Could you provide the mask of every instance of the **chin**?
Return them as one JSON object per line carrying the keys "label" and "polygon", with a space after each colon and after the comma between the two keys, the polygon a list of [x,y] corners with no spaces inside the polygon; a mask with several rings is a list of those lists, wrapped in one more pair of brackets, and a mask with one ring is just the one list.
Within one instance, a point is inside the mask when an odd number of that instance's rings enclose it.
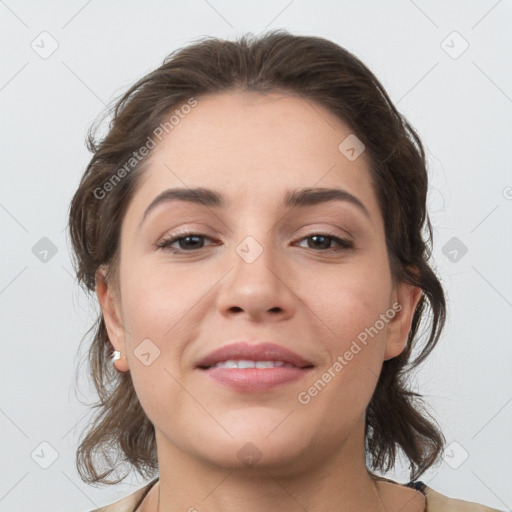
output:
{"label": "chin", "polygon": [[[313,445],[313,438],[307,438],[303,427],[297,424],[290,426],[286,420],[280,425],[275,421],[263,420],[260,415],[259,421],[243,422],[239,420],[237,424],[228,423],[230,436],[224,431],[207,432],[202,436],[197,433],[192,441],[196,455],[200,458],[206,459],[208,463],[229,470],[247,470],[253,472],[260,470],[273,472],[278,470],[285,473],[291,473],[298,468],[298,464]],[[281,414],[280,421],[287,415]]]}

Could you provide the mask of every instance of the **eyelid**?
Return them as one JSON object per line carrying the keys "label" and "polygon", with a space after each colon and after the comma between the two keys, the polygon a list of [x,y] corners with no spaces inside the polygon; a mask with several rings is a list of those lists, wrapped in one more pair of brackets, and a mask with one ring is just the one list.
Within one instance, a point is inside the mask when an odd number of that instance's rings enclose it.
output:
{"label": "eyelid", "polygon": [[[300,235],[301,237],[310,235],[323,233],[323,234],[335,237],[342,238],[348,236],[351,242],[355,241],[355,236],[351,232],[344,228],[340,226],[333,226],[333,225],[326,227],[320,227],[317,225],[322,223],[312,223],[314,224],[309,224],[299,231],[305,230],[305,235]],[[338,230],[342,233],[340,233],[334,230]]]}
{"label": "eyelid", "polygon": [[[183,230],[179,230],[175,232],[172,232],[163,236],[155,244],[155,248],[166,250],[165,244],[175,243],[181,239],[190,236],[195,236],[200,237],[211,240],[215,240],[210,236],[198,229],[183,228]],[[215,243],[210,245],[216,245]]]}
{"label": "eyelid", "polygon": [[331,232],[328,230],[323,230],[319,230],[310,232],[302,236],[298,237],[294,243],[301,242],[310,238],[314,236],[320,236],[330,238],[340,246],[337,250],[336,247],[317,252],[325,252],[345,249],[346,250],[354,248],[354,240],[350,237],[345,237],[335,232]]}

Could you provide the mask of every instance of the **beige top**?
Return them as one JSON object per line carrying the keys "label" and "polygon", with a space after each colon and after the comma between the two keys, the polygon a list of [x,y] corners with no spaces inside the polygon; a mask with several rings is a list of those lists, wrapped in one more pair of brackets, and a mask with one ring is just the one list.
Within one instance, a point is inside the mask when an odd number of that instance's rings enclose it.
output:
{"label": "beige top", "polygon": [[[477,503],[464,501],[464,500],[450,498],[435,491],[427,486],[422,492],[425,494],[427,503],[426,512],[505,512],[500,510],[488,507]],[[116,502],[98,509],[93,510],[89,512],[135,512],[137,508],[149,491],[158,480],[158,477],[135,492]],[[391,480],[381,477],[376,478],[399,485],[403,485]]]}

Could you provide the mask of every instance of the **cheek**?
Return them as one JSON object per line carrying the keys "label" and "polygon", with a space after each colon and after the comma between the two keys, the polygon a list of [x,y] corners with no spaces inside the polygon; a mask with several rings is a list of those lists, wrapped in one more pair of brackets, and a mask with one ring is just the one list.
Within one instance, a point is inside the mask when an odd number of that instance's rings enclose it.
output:
{"label": "cheek", "polygon": [[310,304],[319,319],[317,331],[322,330],[321,341],[322,347],[328,354],[328,358],[297,398],[313,416],[324,418],[322,428],[336,435],[353,425],[364,413],[376,387],[385,349],[387,323],[381,320],[381,316],[390,308],[389,295],[384,288],[372,287],[356,279],[346,279],[330,285],[338,285],[338,289],[330,288],[329,294],[317,292],[311,296]]}
{"label": "cheek", "polygon": [[[316,314],[311,317],[318,319],[315,330],[320,333],[318,343],[329,355],[314,381],[308,384],[314,386],[304,396],[304,401],[310,400],[315,403],[314,407],[331,407],[338,415],[346,416],[349,412],[353,421],[362,414],[373,394],[383,360],[388,323],[381,319],[391,307],[390,301],[392,286],[388,267],[376,259],[375,263],[363,262],[359,264],[340,266],[336,272],[314,275],[315,287],[303,282],[308,291],[308,307]],[[332,428],[339,428],[335,421]]]}
{"label": "cheek", "polygon": [[[171,272],[164,265],[157,263],[151,264],[149,257],[146,262],[142,257],[138,261],[134,258],[125,260],[124,272],[125,276],[122,289],[123,303],[123,314],[126,320],[126,324],[134,338],[142,336],[148,337],[153,336],[157,342],[191,309],[193,299],[200,292],[184,272]],[[137,339],[131,340],[136,343]]]}
{"label": "cheek", "polygon": [[304,291],[302,296],[307,298],[307,305],[314,312],[320,321],[318,326],[332,339],[336,348],[342,349],[366,329],[371,327],[390,306],[391,288],[391,278],[388,268],[380,262],[374,263],[360,261],[353,264],[340,266],[334,271],[328,271],[305,277],[302,283]]}
{"label": "cheek", "polygon": [[[198,300],[193,293],[188,293],[182,276],[177,273],[171,274],[155,266],[129,266],[127,261],[125,277],[123,291],[123,315],[125,319],[127,353],[133,384],[141,405],[149,419],[156,424],[168,423],[169,404],[178,411],[186,397],[178,383],[183,380],[182,353],[188,336],[196,337],[195,325],[189,317],[192,308],[190,303],[193,299]],[[172,426],[168,426],[168,431],[172,432]]]}
{"label": "cheek", "polygon": [[[163,263],[144,264],[134,261],[132,267],[127,260],[125,275],[134,276],[125,280],[123,290],[123,316],[125,320],[127,349],[134,378],[146,379],[147,370],[136,358],[142,351],[150,353],[150,359],[155,354],[151,368],[152,372],[167,370],[179,380],[187,369],[183,360],[183,354],[189,340],[199,338],[209,301],[207,294],[212,285],[208,277],[196,271],[172,271]],[[169,380],[169,375],[164,375],[164,379]]]}

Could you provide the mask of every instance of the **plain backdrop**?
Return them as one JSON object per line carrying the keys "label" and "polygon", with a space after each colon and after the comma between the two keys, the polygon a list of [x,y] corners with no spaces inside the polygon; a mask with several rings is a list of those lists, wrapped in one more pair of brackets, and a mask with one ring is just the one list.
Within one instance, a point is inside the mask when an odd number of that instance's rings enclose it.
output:
{"label": "plain backdrop", "polygon": [[[142,76],[160,65],[166,54],[204,35],[233,39],[244,33],[284,28],[294,33],[327,37],[356,54],[378,76],[398,108],[418,131],[427,149],[431,183],[429,209],[435,233],[433,261],[447,291],[449,319],[439,346],[413,380],[445,433],[449,447],[441,463],[420,478],[440,493],[510,511],[512,504],[512,264],[512,141],[511,137],[512,103],[512,2],[506,0],[456,1],[338,1],[316,0],[242,1],[212,0],[170,1],[30,1],[0,0],[0,100],[1,160],[0,216],[2,239],[0,275],[1,382],[0,425],[1,438],[0,511],[86,511],[112,502],[146,483],[132,475],[118,487],[95,488],[82,483],[74,466],[79,433],[87,423],[87,409],[78,402],[74,382],[76,368],[85,355],[78,353],[79,343],[96,317],[97,307],[75,284],[66,232],[68,205],[90,157],[84,143],[87,129],[111,101]],[[83,371],[78,395],[84,400],[95,400]],[[406,468],[399,468],[387,476],[408,482]]]}

